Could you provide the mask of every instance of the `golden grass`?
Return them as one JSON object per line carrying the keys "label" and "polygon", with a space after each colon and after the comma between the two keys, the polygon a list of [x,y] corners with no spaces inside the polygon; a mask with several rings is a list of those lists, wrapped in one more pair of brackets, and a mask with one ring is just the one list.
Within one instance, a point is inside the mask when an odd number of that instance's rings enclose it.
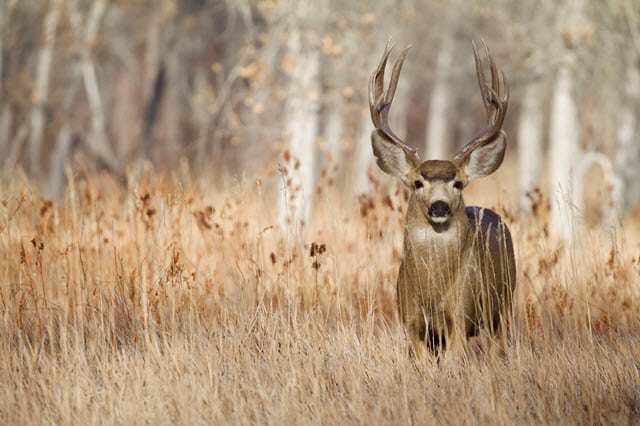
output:
{"label": "golden grass", "polygon": [[[108,176],[96,174],[75,175],[62,201],[46,201],[31,180],[19,175],[0,184],[0,309],[0,424],[54,424],[224,424],[228,423],[319,424],[618,423],[640,422],[640,346],[636,337],[640,329],[640,263],[635,220],[624,225],[612,238],[589,232],[570,243],[557,241],[548,235],[544,200],[531,221],[521,224],[509,204],[492,206],[506,218],[513,232],[518,264],[518,281],[512,337],[503,356],[473,359],[465,363],[447,359],[438,366],[431,359],[416,366],[408,356],[407,345],[395,308],[395,279],[401,255],[405,192],[398,187],[386,188],[375,181],[376,193],[353,200],[339,197],[329,183],[318,196],[316,218],[303,236],[275,228],[272,212],[274,194],[264,193],[258,183],[242,184],[220,193],[208,178],[193,179],[186,173],[146,174],[134,184],[119,184]],[[482,198],[480,187],[471,189],[470,199]],[[488,179],[486,189],[497,183]]]}

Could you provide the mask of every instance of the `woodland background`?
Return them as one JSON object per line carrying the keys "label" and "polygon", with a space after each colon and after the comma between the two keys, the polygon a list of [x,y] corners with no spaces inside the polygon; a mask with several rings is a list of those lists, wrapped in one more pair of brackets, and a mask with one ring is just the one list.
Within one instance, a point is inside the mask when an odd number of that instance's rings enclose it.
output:
{"label": "woodland background", "polygon": [[443,1],[368,1],[210,0],[94,0],[1,0],[0,9],[0,170],[6,178],[20,168],[40,183],[49,197],[60,197],[70,174],[82,169],[105,170],[123,179],[127,168],[149,159],[157,169],[174,169],[185,162],[197,173],[212,173],[221,188],[236,180],[264,179],[266,187],[276,189],[280,222],[308,220],[318,179],[329,174],[348,197],[369,191],[372,159],[369,137],[371,129],[366,97],[367,79],[391,36],[397,52],[408,43],[412,45],[392,110],[392,127],[426,158],[447,158],[484,126],[482,106],[474,73],[471,40],[484,39],[509,80],[512,94],[505,127],[509,136],[508,161],[517,161],[519,209],[525,217],[542,193],[549,195],[554,229],[568,236],[582,225],[610,227],[640,202],[640,125],[640,3],[631,0],[501,1],[485,2]]}
{"label": "woodland background", "polygon": [[[0,424],[640,424],[640,71],[640,2],[634,0],[417,1],[169,0],[0,0]],[[428,357],[419,363],[407,355],[408,343],[397,312],[396,280],[403,253],[403,234],[409,191],[373,164],[366,84],[390,37],[396,45],[392,58],[411,43],[391,113],[391,127],[426,158],[448,158],[485,126],[470,40],[485,40],[512,89],[505,127],[508,137],[507,157],[497,172],[466,187],[465,202],[495,209],[510,226],[516,255],[517,281],[508,337],[499,343],[501,354],[475,353],[464,359]]]}

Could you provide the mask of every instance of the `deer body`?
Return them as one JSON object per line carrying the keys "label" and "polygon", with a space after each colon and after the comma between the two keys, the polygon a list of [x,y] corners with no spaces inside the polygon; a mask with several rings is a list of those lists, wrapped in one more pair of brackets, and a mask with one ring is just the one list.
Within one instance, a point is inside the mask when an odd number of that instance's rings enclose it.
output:
{"label": "deer body", "polygon": [[413,352],[420,355],[425,345],[435,353],[450,349],[456,353],[466,353],[467,338],[478,335],[482,328],[493,334],[499,333],[509,317],[512,293],[515,287],[515,260],[510,233],[502,218],[491,210],[478,207],[466,207],[461,192],[470,181],[490,174],[501,165],[506,147],[506,136],[501,129],[508,103],[509,91],[503,75],[506,94],[502,100],[498,94],[500,85],[496,67],[485,46],[491,67],[491,87],[484,80],[484,74],[477,50],[474,46],[478,78],[489,122],[487,129],[463,148],[452,161],[440,160],[421,161],[414,150],[397,137],[387,125],[387,116],[406,51],[402,53],[394,67],[389,88],[383,92],[384,70],[389,52],[388,47],[370,81],[370,106],[375,129],[372,134],[372,145],[379,167],[387,173],[397,177],[412,190],[407,211],[404,238],[404,257],[398,274],[397,295],[400,317],[411,341]]}
{"label": "deer body", "polygon": [[414,350],[419,354],[424,343],[434,352],[449,347],[457,352],[464,351],[464,339],[478,335],[481,328],[485,327],[494,333],[500,332],[501,319],[507,317],[511,296],[515,282],[515,264],[511,238],[508,228],[497,214],[488,209],[473,207],[462,209],[447,228],[436,230],[422,219],[410,205],[407,215],[404,240],[404,257],[399,270],[397,285],[397,295],[400,317],[411,339]]}

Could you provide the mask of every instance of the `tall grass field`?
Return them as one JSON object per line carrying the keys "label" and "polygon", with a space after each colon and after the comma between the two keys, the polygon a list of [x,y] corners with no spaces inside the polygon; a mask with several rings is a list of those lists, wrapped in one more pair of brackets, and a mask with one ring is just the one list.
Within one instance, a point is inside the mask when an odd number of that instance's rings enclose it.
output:
{"label": "tall grass field", "polygon": [[395,282],[402,255],[403,224],[408,192],[379,173],[369,194],[349,198],[325,175],[315,198],[313,219],[302,228],[279,228],[274,205],[279,192],[260,181],[240,181],[221,190],[212,176],[197,177],[186,169],[173,172],[145,171],[124,183],[97,172],[68,172],[68,188],[61,198],[50,201],[29,178],[21,174],[0,181],[0,424],[189,424],[640,424],[640,219],[631,213],[617,230],[577,231],[571,241],[558,240],[549,228],[549,208],[544,196],[537,197],[533,216],[521,220],[507,171],[467,189],[466,202],[493,208],[505,218],[514,236],[518,274],[510,336],[501,354],[473,356],[466,360],[413,360],[397,313]]}

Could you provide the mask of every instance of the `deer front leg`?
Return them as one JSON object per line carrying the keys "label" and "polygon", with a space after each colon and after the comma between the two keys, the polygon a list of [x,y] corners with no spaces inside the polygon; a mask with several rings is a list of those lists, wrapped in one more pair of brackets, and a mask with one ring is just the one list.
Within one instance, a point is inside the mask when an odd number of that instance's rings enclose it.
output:
{"label": "deer front leg", "polygon": [[410,355],[414,356],[419,360],[422,356],[424,351],[426,328],[426,322],[424,316],[420,315],[415,315],[405,323],[405,328],[409,337],[411,346],[410,349]]}
{"label": "deer front leg", "polygon": [[450,352],[454,358],[462,360],[467,358],[467,345],[466,334],[463,326],[454,321],[453,322],[449,322],[447,332],[447,339],[448,348]]}

